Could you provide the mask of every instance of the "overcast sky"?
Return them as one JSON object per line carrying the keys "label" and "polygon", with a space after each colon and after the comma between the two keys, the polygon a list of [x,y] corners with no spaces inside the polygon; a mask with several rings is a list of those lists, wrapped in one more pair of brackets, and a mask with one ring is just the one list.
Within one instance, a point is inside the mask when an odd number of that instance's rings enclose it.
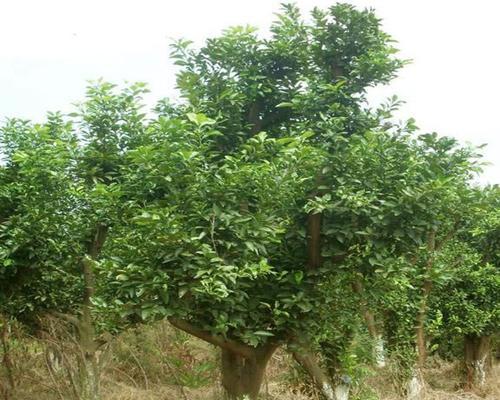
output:
{"label": "overcast sky", "polygon": [[[279,8],[280,0],[180,0],[0,0],[0,120],[13,116],[41,120],[48,110],[71,111],[70,104],[83,99],[86,81],[101,77],[112,82],[146,81],[152,91],[147,101],[151,104],[160,98],[174,95],[174,69],[168,58],[169,38],[185,37],[200,43],[207,37],[218,35],[227,25],[252,24],[265,32]],[[402,58],[413,58],[413,64],[406,67],[392,84],[369,94],[374,103],[395,93],[407,103],[399,114],[402,119],[413,115],[422,131],[434,131],[476,144],[488,143],[484,158],[495,165],[486,168],[481,182],[500,183],[500,130],[498,122],[500,85],[499,25],[500,2],[489,0],[466,1],[462,0],[371,0],[352,0],[352,5],[374,7],[382,19],[385,30],[398,40]],[[297,4],[306,12],[315,6],[325,7],[334,3],[326,0],[297,0]]]}

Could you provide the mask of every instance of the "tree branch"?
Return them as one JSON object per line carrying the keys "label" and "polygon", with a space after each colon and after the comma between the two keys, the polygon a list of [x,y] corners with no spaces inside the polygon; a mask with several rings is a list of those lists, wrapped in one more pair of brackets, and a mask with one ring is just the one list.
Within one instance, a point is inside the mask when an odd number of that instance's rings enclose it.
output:
{"label": "tree branch", "polygon": [[295,343],[296,349],[292,350],[292,354],[294,358],[302,367],[310,377],[316,386],[327,400],[335,400],[335,397],[332,383],[317,361],[315,355],[305,347]]}
{"label": "tree branch", "polygon": [[307,264],[308,270],[316,270],[321,267],[322,262],[321,249],[321,231],[322,217],[321,213],[312,213],[312,212],[308,214],[307,221],[307,244],[308,260]]}
{"label": "tree branch", "polygon": [[261,131],[262,127],[262,120],[259,115],[261,107],[261,105],[259,101],[255,101],[251,106],[249,111],[248,114],[248,122],[252,125],[251,128],[251,134],[255,134]]}
{"label": "tree branch", "polygon": [[87,253],[89,257],[93,259],[97,259],[105,242],[107,236],[108,230],[108,226],[103,224],[99,224],[96,229],[94,235],[93,240],[89,243]]}
{"label": "tree branch", "polygon": [[73,325],[77,328],[80,329],[80,323],[79,319],[75,316],[69,314],[52,311],[50,314],[69,323]]}
{"label": "tree branch", "polygon": [[360,296],[360,308],[364,318],[367,325],[368,330],[373,339],[376,339],[378,335],[378,330],[376,324],[374,315],[369,308],[365,297],[364,296],[364,287],[360,277],[359,276],[355,278],[352,284],[353,291]]}
{"label": "tree branch", "polygon": [[238,354],[243,357],[250,359],[254,358],[256,354],[254,347],[228,339],[224,338],[221,336],[215,335],[205,330],[199,328],[184,320],[175,318],[168,318],[169,322],[175,327],[188,333],[196,337],[214,345]]}
{"label": "tree branch", "polygon": [[93,239],[88,243],[87,254],[81,261],[85,288],[83,304],[90,307],[90,300],[95,291],[95,277],[92,264],[99,256],[107,237],[108,230],[108,226],[100,223],[95,230]]}
{"label": "tree branch", "polygon": [[435,245],[436,252],[437,251],[438,251],[457,233],[459,226],[459,221],[456,221],[453,227],[454,228],[451,228],[440,242]]}

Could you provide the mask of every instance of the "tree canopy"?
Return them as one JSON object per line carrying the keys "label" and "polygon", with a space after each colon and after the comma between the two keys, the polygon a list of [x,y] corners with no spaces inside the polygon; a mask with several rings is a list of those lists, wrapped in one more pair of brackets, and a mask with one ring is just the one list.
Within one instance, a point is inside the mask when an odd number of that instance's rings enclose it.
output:
{"label": "tree canopy", "polygon": [[[143,111],[144,83],[120,89],[101,81],[88,87],[87,98],[69,117],[53,112],[42,125],[11,118],[0,130],[3,163],[0,167],[0,303],[1,311],[30,322],[44,311],[77,318],[81,337],[84,325],[97,331],[117,332],[135,323],[167,318],[173,325],[223,349],[222,379],[231,399],[244,395],[256,398],[267,361],[278,346],[287,345],[331,400],[333,390],[311,354],[322,350],[327,369],[338,372],[339,367],[328,362],[329,356],[347,348],[360,320],[350,315],[359,306],[372,336],[391,338],[409,348],[417,344],[420,363],[425,360],[428,310],[439,303],[440,316],[458,333],[489,335],[498,329],[498,186],[479,190],[472,181],[480,169],[478,150],[452,138],[419,132],[413,120],[395,124],[393,114],[400,102],[395,97],[376,109],[366,105],[366,89],[389,82],[406,62],[397,57],[393,39],[383,31],[374,12],[339,3],[323,11],[315,8],[309,20],[303,19],[297,7],[285,4],[265,39],[250,27],[232,27],[196,50],[186,39],[172,44],[172,57],[180,68],[176,79],[182,102],[160,101],[151,115]],[[450,299],[437,296],[435,286],[450,292]]]}

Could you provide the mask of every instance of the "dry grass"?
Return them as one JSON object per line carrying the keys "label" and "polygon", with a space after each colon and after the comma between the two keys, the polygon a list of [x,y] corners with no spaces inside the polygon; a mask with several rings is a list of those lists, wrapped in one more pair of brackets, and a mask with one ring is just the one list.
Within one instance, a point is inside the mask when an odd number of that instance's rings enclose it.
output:
{"label": "dry grass", "polygon": [[[472,391],[465,391],[461,389],[461,378],[459,372],[459,363],[451,363],[437,359],[433,360],[425,371],[424,377],[426,384],[423,400],[500,400],[500,364],[495,365],[492,370],[487,383],[483,388]],[[401,396],[396,393],[394,389],[394,383],[388,374],[380,373],[370,378],[368,382],[380,400],[400,400]]]}
{"label": "dry grass", "polygon": [[[114,343],[113,356],[102,378],[103,400],[217,400],[222,398],[222,390],[219,384],[217,353],[213,348],[202,342],[170,328],[165,324],[158,324],[152,327],[145,327],[139,330],[125,333]],[[12,348],[12,355],[16,362],[15,373],[17,385],[16,394],[7,400],[71,400],[67,393],[62,392],[63,384],[52,379],[47,369],[43,341],[19,334],[14,340]],[[432,359],[425,373],[426,387],[425,400],[500,400],[500,364],[495,367],[485,388],[475,392],[464,392],[460,390],[460,378],[458,374],[458,365]],[[263,387],[263,400],[319,400],[319,396],[306,386],[300,383],[301,377],[295,368],[289,356],[284,351],[278,351],[272,358]],[[363,387],[353,389],[353,396],[360,400],[401,400],[395,390],[395,385],[388,371],[374,372],[365,381]],[[3,379],[1,368],[0,379]]]}

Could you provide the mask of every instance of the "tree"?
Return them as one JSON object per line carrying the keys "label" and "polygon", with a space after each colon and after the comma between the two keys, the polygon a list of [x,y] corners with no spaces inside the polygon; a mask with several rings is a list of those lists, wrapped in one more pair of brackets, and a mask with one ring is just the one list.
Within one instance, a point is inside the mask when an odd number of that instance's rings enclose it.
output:
{"label": "tree", "polygon": [[498,187],[494,186],[481,190],[466,231],[446,250],[449,255],[449,262],[456,266],[453,274],[445,283],[440,293],[447,295],[434,294],[432,310],[434,319],[440,322],[442,337],[452,340],[457,336],[463,340],[463,347],[465,386],[469,388],[484,385],[489,366],[489,360],[491,356],[491,340],[493,335],[497,333],[500,322],[499,298],[500,288],[500,277],[498,268],[499,254],[499,231],[500,223],[498,209],[499,192]]}
{"label": "tree", "polygon": [[368,329],[374,340],[380,340],[381,323],[376,324],[377,309],[391,309],[389,292],[396,290],[395,297],[405,297],[405,289],[401,290],[402,277],[406,278],[415,289],[407,301],[415,305],[412,316],[404,315],[402,319],[411,321],[411,331],[406,334],[410,346],[419,345],[420,360],[425,358],[425,320],[428,309],[427,300],[432,288],[432,282],[437,283],[446,276],[446,270],[436,260],[445,244],[461,231],[469,217],[468,208],[474,193],[468,188],[475,169],[476,149],[459,146],[452,138],[440,138],[435,134],[414,136],[411,122],[400,127],[392,126],[389,132],[382,129],[340,140],[325,164],[322,189],[323,193],[308,204],[309,208],[322,213],[322,263],[325,267],[334,266],[348,275],[361,307]]}
{"label": "tree", "polygon": [[[272,27],[271,39],[259,39],[253,28],[239,27],[228,29],[221,37],[208,40],[203,48],[194,51],[185,40],[173,45],[173,56],[179,66],[178,85],[185,102],[152,124],[150,143],[134,151],[130,193],[138,196],[134,225],[123,234],[121,257],[124,261],[115,265],[123,282],[115,285],[132,309],[141,306],[143,316],[165,313],[174,325],[223,348],[223,381],[231,399],[246,394],[256,398],[265,365],[275,347],[308,326],[307,313],[312,307],[306,289],[318,279],[317,239],[321,227],[320,214],[311,214],[309,226],[315,223],[316,231],[306,233],[307,219],[302,211],[306,201],[317,193],[325,153],[333,136],[360,134],[378,122],[362,109],[366,87],[390,81],[403,62],[395,58],[390,37],[380,30],[379,21],[370,10],[358,11],[349,5],[341,4],[324,11],[314,10],[312,23],[304,23],[296,6],[287,5]],[[313,133],[314,148],[302,139],[307,131]],[[161,284],[162,279],[168,282],[168,300]],[[130,260],[132,242],[136,258]],[[137,296],[132,287],[142,287]]]}
{"label": "tree", "polygon": [[97,84],[89,87],[87,101],[81,105],[75,124],[65,120],[60,113],[49,114],[45,124],[32,124],[27,121],[9,120],[0,132],[0,138],[5,161],[1,174],[0,261],[3,266],[0,270],[1,306],[2,312],[33,325],[46,313],[58,316],[72,325],[76,331],[81,352],[72,382],[79,399],[97,400],[100,396],[99,379],[101,368],[98,352],[103,343],[98,335],[113,324],[111,320],[97,322],[96,307],[99,284],[96,280],[96,272],[101,254],[111,230],[119,223],[123,200],[120,188],[120,168],[126,158],[125,154],[138,141],[143,129],[139,100],[144,90],[143,85],[136,85],[115,94],[112,84]]}
{"label": "tree", "polygon": [[[86,355],[83,361],[85,398],[98,399],[97,336],[100,331],[122,329],[114,318],[119,310],[127,317],[125,324],[167,318],[173,325],[220,348],[222,355],[222,381],[229,399],[257,398],[267,363],[277,348],[285,343],[328,399],[334,399],[334,385],[342,371],[340,351],[345,351],[356,326],[345,317],[358,299],[373,340],[381,339],[381,308],[394,310],[394,333],[408,347],[417,343],[422,367],[426,351],[425,327],[433,281],[444,278],[445,247],[465,229],[474,192],[469,187],[475,167],[475,151],[435,134],[414,135],[416,128],[411,120],[400,126],[390,121],[398,99],[375,111],[367,107],[364,94],[369,87],[388,82],[405,62],[396,58],[391,38],[380,29],[380,22],[371,10],[358,11],[350,5],[338,4],[324,11],[314,9],[311,22],[303,22],[297,7],[285,5],[266,40],[259,38],[253,28],[235,26],[195,51],[186,40],[173,44],[173,56],[180,68],[177,82],[184,102],[178,104],[161,101],[149,121],[140,110],[144,85],[135,85],[118,93],[107,83],[92,86],[73,126],[56,113],[42,126],[12,119],[2,130],[2,142],[7,162],[0,170],[0,238],[0,282],[6,313],[30,316],[42,309],[57,313],[74,323]],[[411,373],[415,366],[414,354],[406,359]],[[401,294],[409,307],[402,312],[401,307]],[[68,290],[53,290],[63,284]]]}
{"label": "tree", "polygon": [[299,327],[312,305],[303,293],[306,283],[299,265],[292,269],[273,262],[273,255],[282,252],[306,187],[310,184],[311,163],[318,158],[301,137],[279,140],[269,138],[263,133],[255,136],[230,156],[222,156],[216,149],[217,132],[214,121],[201,114],[188,114],[186,118],[161,120],[150,128],[151,143],[132,152],[126,193],[136,196],[130,213],[134,216],[121,231],[111,250],[115,256],[105,268],[116,279],[113,285],[119,298],[128,308],[130,313],[145,319],[167,317],[173,325],[221,348],[223,357],[223,383],[232,397],[257,396],[267,361],[277,347],[286,340],[292,327]]}
{"label": "tree", "polygon": [[316,141],[326,147],[329,137],[341,132],[347,135],[361,132],[377,124],[363,109],[365,91],[369,87],[388,82],[405,63],[393,56],[397,51],[392,45],[393,39],[380,29],[380,21],[371,10],[359,11],[349,4],[337,4],[324,11],[313,9],[311,23],[304,22],[297,7],[284,4],[283,11],[271,27],[272,36],[268,39],[260,39],[252,27],[236,27],[228,29],[220,37],[207,40],[205,46],[198,50],[192,49],[189,41],[181,40],[172,46],[172,57],[181,68],[177,78],[177,84],[188,108],[192,107],[210,117],[219,121],[219,130],[223,133],[218,141],[223,151],[228,151],[260,131],[264,131],[273,137],[286,136],[294,130],[312,130],[317,134]]}

